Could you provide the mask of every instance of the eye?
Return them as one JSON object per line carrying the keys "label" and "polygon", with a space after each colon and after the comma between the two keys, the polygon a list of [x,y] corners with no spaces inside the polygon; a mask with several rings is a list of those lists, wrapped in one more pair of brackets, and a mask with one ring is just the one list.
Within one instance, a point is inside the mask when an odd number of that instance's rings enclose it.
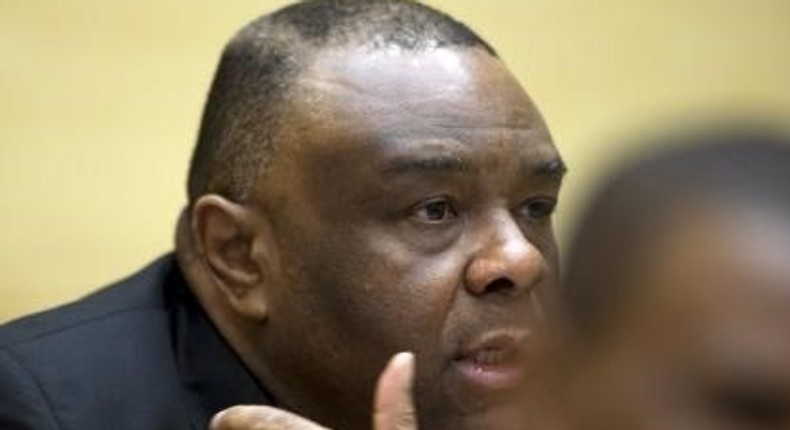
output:
{"label": "eye", "polygon": [[535,198],[527,201],[521,209],[522,216],[538,221],[545,220],[551,217],[554,212],[556,205],[556,199],[550,198]]}
{"label": "eye", "polygon": [[429,223],[440,223],[454,219],[458,216],[457,211],[452,202],[445,198],[436,198],[415,206],[412,212],[412,216],[419,221]]}

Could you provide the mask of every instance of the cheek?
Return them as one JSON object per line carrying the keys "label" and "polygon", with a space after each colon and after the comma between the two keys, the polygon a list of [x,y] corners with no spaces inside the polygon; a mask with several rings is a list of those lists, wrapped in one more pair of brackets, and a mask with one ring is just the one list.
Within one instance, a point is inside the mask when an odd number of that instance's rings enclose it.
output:
{"label": "cheek", "polygon": [[381,234],[370,232],[347,232],[333,237],[324,234],[324,240],[314,240],[295,256],[302,260],[299,276],[305,295],[311,297],[315,314],[321,314],[339,330],[352,338],[367,339],[377,337],[393,340],[393,345],[399,347],[415,346],[421,343],[436,342],[452,303],[460,280],[463,264],[460,260],[444,254],[428,256],[411,252],[398,241]]}

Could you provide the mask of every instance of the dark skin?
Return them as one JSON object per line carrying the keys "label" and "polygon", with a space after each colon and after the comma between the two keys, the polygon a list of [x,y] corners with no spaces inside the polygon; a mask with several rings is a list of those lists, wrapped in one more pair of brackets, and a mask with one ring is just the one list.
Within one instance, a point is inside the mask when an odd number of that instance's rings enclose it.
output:
{"label": "dark skin", "polygon": [[[636,430],[679,429],[790,430],[790,315],[787,310],[790,305],[790,227],[784,210],[768,210],[734,204],[689,202],[686,206],[664,219],[662,224],[648,226],[658,232],[650,243],[644,243],[644,257],[632,262],[639,269],[628,285],[632,292],[610,316],[598,338],[570,351],[574,365],[564,368],[570,395],[560,416],[570,421],[566,428],[582,430],[611,429]],[[590,247],[589,252],[610,252],[602,245]]]}
{"label": "dark skin", "polygon": [[246,202],[236,203],[215,195],[202,196],[194,205],[180,252],[183,268],[208,314],[245,363],[286,408],[333,428],[369,428],[374,381],[391,354],[405,349],[416,353],[416,402],[421,424],[430,429],[504,428],[516,385],[501,384],[500,375],[516,380],[527,373],[529,360],[520,355],[518,369],[480,366],[465,354],[493,336],[520,352],[529,349],[534,329],[540,324],[538,294],[556,287],[557,255],[551,222],[564,168],[543,121],[531,101],[499,60],[476,48],[443,48],[424,52],[374,51],[360,48],[339,48],[321,52],[300,75],[288,110],[286,135],[271,166]]}

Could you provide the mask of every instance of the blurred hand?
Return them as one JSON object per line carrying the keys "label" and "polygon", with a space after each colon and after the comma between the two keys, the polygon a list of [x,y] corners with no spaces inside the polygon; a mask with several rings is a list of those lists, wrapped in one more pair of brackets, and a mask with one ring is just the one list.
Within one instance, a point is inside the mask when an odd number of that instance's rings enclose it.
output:
{"label": "blurred hand", "polygon": [[[398,353],[391,359],[379,378],[375,393],[373,418],[374,430],[417,430],[416,416],[412,398],[412,383],[414,372],[414,356],[410,353]],[[269,406],[255,405],[244,405],[232,407],[220,412],[214,416],[209,426],[209,430],[328,430],[328,429],[295,414]]]}
{"label": "blurred hand", "polygon": [[327,428],[319,425],[292,413],[283,410],[268,406],[256,405],[243,405],[229,408],[220,412],[214,416],[209,426],[209,430],[328,430]]}

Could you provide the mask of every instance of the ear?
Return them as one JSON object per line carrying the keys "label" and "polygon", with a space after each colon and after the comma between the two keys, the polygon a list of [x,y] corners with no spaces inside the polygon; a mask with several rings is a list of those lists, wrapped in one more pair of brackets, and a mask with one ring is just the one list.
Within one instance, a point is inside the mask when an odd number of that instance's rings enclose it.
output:
{"label": "ear", "polygon": [[261,215],[257,213],[255,208],[238,204],[218,195],[206,195],[201,197],[193,204],[191,225],[195,251],[205,266],[215,287],[227,298],[229,304],[238,315],[258,321],[264,321],[268,315],[265,289],[265,281],[269,264],[266,257],[265,247],[270,241],[267,236],[269,232]]}

